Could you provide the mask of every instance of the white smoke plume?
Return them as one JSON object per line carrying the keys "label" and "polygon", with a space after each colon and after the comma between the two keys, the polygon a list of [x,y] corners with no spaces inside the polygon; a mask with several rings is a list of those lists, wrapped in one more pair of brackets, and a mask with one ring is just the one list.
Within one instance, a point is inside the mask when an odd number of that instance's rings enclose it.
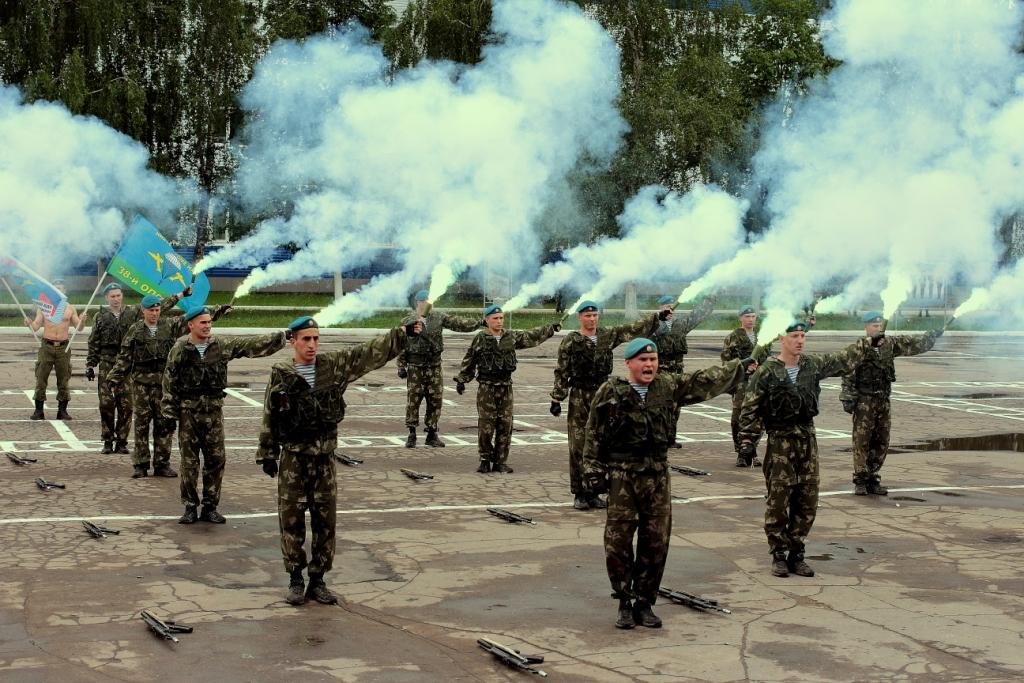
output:
{"label": "white smoke plume", "polygon": [[492,29],[499,41],[485,48],[482,62],[471,67],[430,61],[386,79],[387,61],[362,28],[351,26],[331,36],[275,44],[257,71],[242,100],[255,117],[239,172],[242,192],[292,199],[295,208],[288,219],[261,225],[253,237],[216,254],[220,263],[253,257],[282,242],[295,242],[301,249],[293,261],[254,272],[243,285],[244,290],[349,268],[372,257],[375,250],[391,245],[403,267],[400,273],[379,278],[317,314],[322,325],[366,316],[381,306],[407,303],[410,290],[432,276],[431,293],[438,297],[462,272],[490,267],[519,276],[536,268],[540,250],[534,224],[570,172],[584,159],[599,162],[611,159],[626,127],[614,104],[619,93],[618,52],[611,37],[576,7],[547,0],[529,3],[506,0],[494,3]]}
{"label": "white smoke plume", "polygon": [[[946,278],[958,275],[983,283],[992,274],[998,254],[995,232],[1004,218],[1024,204],[1024,107],[1022,103],[1024,62],[1017,50],[1024,11],[1023,3],[890,0],[841,0],[825,20],[824,44],[830,55],[844,62],[824,80],[812,84],[807,96],[778,105],[755,160],[756,184],[767,189],[771,231],[735,258],[712,269],[685,292],[687,297],[727,283],[762,280],[768,284],[766,306],[779,322],[812,300],[818,286],[833,280],[852,282],[858,296],[863,289],[865,273],[875,275],[874,293],[882,294],[885,314],[890,316],[910,292],[914,279],[923,275]],[[845,306],[854,297],[843,296]]]}
{"label": "white smoke plume", "polygon": [[718,188],[698,184],[683,196],[656,186],[646,187],[628,202],[618,219],[621,237],[602,239],[592,245],[580,245],[567,251],[564,260],[544,267],[536,281],[525,286],[502,307],[508,312],[527,306],[532,298],[566,288],[581,294],[579,300],[565,310],[572,312],[583,299],[604,300],[618,292],[627,281],[643,282],[692,277],[706,270],[708,266],[732,255],[743,243],[742,217],[747,205]]}
{"label": "white smoke plume", "polygon": [[176,209],[197,199],[196,191],[147,168],[148,153],[145,147],[95,118],[73,115],[60,104],[43,101],[25,103],[18,88],[0,85],[0,254],[9,254],[45,275],[54,275],[90,259],[109,255],[117,246],[127,227],[126,219],[138,211],[158,225],[174,225]]}

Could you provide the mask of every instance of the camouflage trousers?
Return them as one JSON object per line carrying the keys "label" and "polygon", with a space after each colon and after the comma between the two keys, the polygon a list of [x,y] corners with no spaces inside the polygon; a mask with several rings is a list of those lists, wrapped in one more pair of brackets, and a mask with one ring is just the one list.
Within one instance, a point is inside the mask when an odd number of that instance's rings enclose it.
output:
{"label": "camouflage trousers", "polygon": [[406,420],[405,425],[410,428],[416,428],[419,423],[419,411],[420,405],[425,399],[426,405],[424,417],[424,424],[426,429],[436,431],[438,426],[439,417],[442,405],[443,381],[441,366],[418,366],[408,365]]}
{"label": "camouflage trousers", "polygon": [[173,423],[163,418],[160,412],[160,404],[162,396],[162,388],[160,384],[144,384],[132,382],[132,397],[134,417],[134,447],[132,457],[132,464],[149,467],[151,461],[149,443],[150,426],[152,422],[153,440],[152,463],[155,468],[169,466],[173,434]]}
{"label": "camouflage trousers", "polygon": [[36,381],[34,397],[34,401],[46,401],[46,390],[50,373],[55,369],[57,386],[57,401],[70,401],[69,381],[71,376],[71,364],[67,341],[57,347],[48,342],[44,341],[38,350],[35,368],[35,377]]}
{"label": "camouflage trousers", "polygon": [[480,459],[498,465],[506,463],[509,454],[513,415],[513,388],[511,384],[495,384],[482,382],[478,384],[477,400],[478,420],[478,447]]}
{"label": "camouflage trousers", "polygon": [[128,388],[110,384],[106,378],[113,367],[116,357],[109,357],[101,356],[98,367],[97,388],[101,421],[101,437],[104,442],[118,442],[127,443],[132,420],[132,396]]}
{"label": "camouflage trousers", "polygon": [[805,541],[814,523],[818,501],[819,482],[817,445],[815,436],[782,436],[769,433],[763,465],[763,472],[766,480],[767,494],[764,527],[771,554],[790,552],[803,556]]}
{"label": "camouflage trousers", "polygon": [[336,541],[336,509],[337,491],[335,461],[331,452],[312,454],[282,449],[278,479],[278,504],[281,545],[285,568],[290,574],[307,566],[307,558],[304,547],[306,533],[305,512],[309,512],[312,537],[308,570],[309,574],[324,574],[332,568]]}
{"label": "camouflage trousers", "polygon": [[[222,407],[217,405],[208,407],[196,406],[183,409],[179,415],[178,438],[180,457],[180,492],[182,505],[195,507],[201,503],[204,507],[215,508],[219,503],[226,459]],[[202,499],[198,494],[198,483],[200,475],[200,454],[202,454]]]}
{"label": "camouflage trousers", "polygon": [[569,466],[570,488],[573,495],[584,495],[589,493],[584,481],[583,464],[583,456],[586,437],[586,428],[591,406],[596,390],[573,387],[570,391],[568,399],[567,424],[569,452]]}
{"label": "camouflage trousers", "polygon": [[[734,446],[734,451],[738,452],[740,443],[739,432],[739,420],[742,407],[746,392],[746,383],[744,382],[738,386],[732,396],[731,429]],[[760,435],[752,441],[756,447],[760,440]]]}
{"label": "camouflage trousers", "polygon": [[[660,469],[629,471],[614,468],[610,469],[607,519],[604,535],[606,566],[614,598],[639,598],[653,605],[656,601],[668,554],[672,523],[670,478],[663,464]],[[636,535],[636,551],[634,555],[633,542]]]}
{"label": "camouflage trousers", "polygon": [[889,443],[891,424],[891,404],[888,396],[862,396],[858,397],[853,416],[853,434],[852,438],[854,471],[853,482],[866,484],[871,481],[880,482],[880,471],[886,459]]}

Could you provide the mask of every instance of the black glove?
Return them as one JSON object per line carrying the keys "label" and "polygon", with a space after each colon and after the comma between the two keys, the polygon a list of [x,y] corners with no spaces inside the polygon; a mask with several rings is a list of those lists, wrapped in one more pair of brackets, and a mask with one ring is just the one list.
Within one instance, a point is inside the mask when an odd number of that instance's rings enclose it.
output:
{"label": "black glove", "polygon": [[406,368],[404,367],[399,367],[397,373],[398,377],[401,379],[406,379],[408,376],[408,372]]}
{"label": "black glove", "polygon": [[190,284],[189,286],[184,289],[181,293],[181,298],[186,298],[192,295],[193,291],[192,285]]}
{"label": "black glove", "polygon": [[946,330],[945,327],[936,330],[932,330],[930,333],[932,337],[936,339],[943,336]]}
{"label": "black glove", "polygon": [[885,342],[885,337],[884,333],[870,338],[870,342],[871,346],[877,348],[882,346]]}
{"label": "black glove", "polygon": [[560,402],[556,401],[551,401],[549,410],[552,416],[559,417],[561,413],[561,406]]}
{"label": "black glove", "polygon": [[558,332],[562,329],[562,327],[560,323],[553,323],[552,326],[553,332],[557,333]]}
{"label": "black glove", "polygon": [[261,461],[262,468],[265,473],[272,478],[276,477],[278,470],[278,465],[276,460],[270,459],[265,459]]}
{"label": "black glove", "polygon": [[852,400],[841,400],[843,410],[847,413],[852,415],[854,413],[856,406],[856,401]]}
{"label": "black glove", "polygon": [[738,450],[738,454],[742,457],[748,460],[752,460],[756,455],[756,445],[751,441],[742,441],[739,446]]}
{"label": "black glove", "polygon": [[293,338],[294,334],[292,330],[291,329],[287,329],[284,331],[285,339],[290,341]]}
{"label": "black glove", "polygon": [[462,395],[464,394],[466,388],[465,383],[458,381],[456,383],[456,388],[457,394]]}
{"label": "black glove", "polygon": [[658,315],[659,320],[665,321],[670,318],[673,314],[672,309],[666,309],[660,311]]}
{"label": "black glove", "polygon": [[420,335],[416,330],[416,326],[420,323],[418,321],[414,321],[405,325],[406,334],[411,337]]}
{"label": "black glove", "polygon": [[744,369],[747,376],[751,375],[756,370],[756,366],[753,371],[747,368],[752,364],[757,364],[754,358],[749,356],[740,360],[740,364]]}
{"label": "black glove", "polygon": [[606,476],[598,474],[592,474],[586,477],[586,485],[589,494],[595,496],[608,491],[608,481]]}
{"label": "black glove", "polygon": [[85,376],[89,382],[94,381],[96,376],[95,373],[95,369],[92,367],[87,367],[85,371]]}
{"label": "black glove", "polygon": [[211,316],[211,320],[215,322],[225,315],[229,314],[234,311],[233,307],[227,304],[222,304],[216,308]]}
{"label": "black glove", "polygon": [[169,420],[165,422],[165,435],[169,436],[173,435],[176,430],[177,420]]}

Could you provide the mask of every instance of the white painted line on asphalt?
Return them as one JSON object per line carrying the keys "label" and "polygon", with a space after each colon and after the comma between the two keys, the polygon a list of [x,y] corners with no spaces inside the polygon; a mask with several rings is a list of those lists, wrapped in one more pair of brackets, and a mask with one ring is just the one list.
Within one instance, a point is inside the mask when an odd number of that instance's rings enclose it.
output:
{"label": "white painted line on asphalt", "polygon": [[224,389],[226,394],[235,398],[241,401],[247,405],[259,408],[264,408],[263,403],[255,400],[238,391],[237,389],[232,388]]}
{"label": "white painted line on asphalt", "polygon": [[83,451],[88,450],[86,446],[62,420],[47,420],[54,428],[70,449]]}
{"label": "white painted line on asphalt", "polygon": [[[562,502],[543,501],[520,503],[498,503],[451,505],[410,506],[381,508],[337,509],[337,515],[361,515],[485,510],[489,507],[499,506],[505,509],[535,509],[570,508],[574,504],[570,501]],[[45,517],[0,519],[0,526],[20,524],[78,522],[84,519],[111,521],[146,521],[177,520],[179,515],[113,515],[105,516],[101,513],[85,516]],[[1001,485],[913,487],[903,488],[889,488],[890,493],[919,492],[1005,490],[1024,490],[1024,484],[1005,484]],[[684,498],[675,498],[671,501],[676,505],[731,500],[763,500],[763,494],[739,494],[731,495],[699,496]],[[278,512],[267,512],[228,514],[229,520],[270,518],[277,517]],[[852,491],[848,490],[819,492],[819,497],[852,496]],[[875,500],[885,500],[876,496]],[[942,503],[949,504],[949,500]]]}

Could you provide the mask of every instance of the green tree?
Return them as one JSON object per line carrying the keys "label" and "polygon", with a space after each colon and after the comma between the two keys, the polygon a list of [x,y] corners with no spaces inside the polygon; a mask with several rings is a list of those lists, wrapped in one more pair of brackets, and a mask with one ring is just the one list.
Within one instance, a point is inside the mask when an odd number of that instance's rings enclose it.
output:
{"label": "green tree", "polygon": [[397,69],[415,66],[421,59],[446,60],[473,65],[480,61],[483,47],[490,38],[491,0],[412,0],[407,6],[400,20],[391,32],[385,50]]}

